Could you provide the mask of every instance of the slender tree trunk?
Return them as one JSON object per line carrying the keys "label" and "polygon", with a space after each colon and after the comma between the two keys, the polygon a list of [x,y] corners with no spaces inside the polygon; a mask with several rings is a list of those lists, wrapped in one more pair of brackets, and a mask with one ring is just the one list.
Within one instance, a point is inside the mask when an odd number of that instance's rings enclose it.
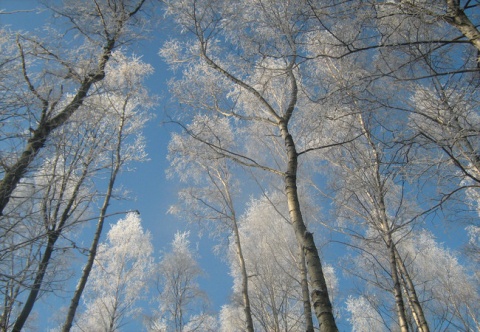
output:
{"label": "slender tree trunk", "polygon": [[403,285],[409,302],[412,308],[412,312],[414,313],[414,317],[417,324],[420,332],[430,332],[429,327],[424,314],[423,309],[418,298],[415,287],[408,271],[403,260],[401,258],[398,251],[395,246],[395,250],[398,268],[403,281]]}
{"label": "slender tree trunk", "polygon": [[[225,199],[225,203],[230,211],[231,215],[230,218],[232,222],[235,241],[236,252],[237,256],[240,266],[242,277],[242,298],[244,307],[244,311],[246,322],[246,328],[248,332],[254,332],[254,327],[253,320],[251,312],[251,307],[249,298],[248,285],[248,276],[245,261],[241,244],[240,232],[239,232],[237,219],[229,184],[222,172],[217,169],[215,177],[220,180],[224,189],[224,193],[222,195]],[[212,177],[212,182],[216,182],[215,181]],[[207,172],[211,178],[210,172]]]}
{"label": "slender tree trunk", "polygon": [[393,283],[393,291],[395,302],[398,321],[401,332],[409,332],[408,323],[404,301],[398,272],[396,251],[391,228],[389,225],[384,198],[384,194],[383,185],[380,179],[379,164],[380,166],[378,155],[374,149],[374,153],[376,160],[375,164],[376,170],[376,179],[378,187],[378,208],[380,216],[380,231],[382,234],[388,253],[390,268],[390,272]]}
{"label": "slender tree trunk", "polygon": [[398,272],[400,275],[401,285],[405,294],[407,301],[408,307],[409,307],[412,314],[413,319],[417,327],[419,332],[423,332],[419,318],[417,314],[414,309],[413,304],[410,298],[410,296],[407,290],[405,285],[405,281],[400,272]]}
{"label": "slender tree trunk", "polygon": [[299,251],[300,269],[301,283],[303,302],[305,321],[305,328],[306,332],[314,332],[314,327],[313,323],[311,305],[309,292],[308,279],[305,261],[305,255],[304,250],[301,246]]}
{"label": "slender tree trunk", "polygon": [[125,119],[122,118],[122,121],[119,127],[118,140],[118,144],[115,153],[115,162],[109,181],[107,192],[104,199],[93,240],[91,244],[87,261],[83,269],[82,274],[77,285],[75,292],[71,300],[66,319],[62,328],[62,332],[67,332],[71,329],[79,302],[84,290],[95,260],[100,239],[102,233],[107,210],[110,202],[116,178],[120,170],[122,163],[121,151],[123,128]]}
{"label": "slender tree trunk", "polygon": [[242,276],[242,295],[244,307],[244,311],[246,320],[246,328],[248,332],[253,332],[254,328],[253,321],[251,313],[251,308],[249,299],[248,286],[248,277],[245,262],[243,255],[240,239],[240,236],[236,219],[234,216],[233,222],[235,241],[237,256],[240,265]]}
{"label": "slender tree trunk", "polygon": [[[72,195],[67,202],[67,204],[60,217],[60,219],[57,224],[50,229],[47,234],[47,245],[40,264],[31,290],[21,312],[17,318],[13,327],[12,331],[17,332],[21,331],[37,299],[38,294],[41,288],[45,274],[53,252],[55,248],[55,244],[61,234],[66,223],[70,216],[72,209],[80,191],[80,189],[86,178],[88,173],[90,162],[94,159],[90,159],[88,163],[85,164],[80,178],[74,187]],[[48,215],[44,217],[49,221]]]}
{"label": "slender tree trunk", "polygon": [[319,323],[321,332],[329,332],[338,331],[333,314],[333,309],[329,298],[328,291],[318,251],[313,238],[313,234],[308,231],[303,220],[298,197],[297,184],[297,177],[298,157],[293,139],[288,130],[287,124],[284,120],[279,123],[279,128],[286,147],[288,163],[284,178],[290,217],[299,245],[304,248],[306,266],[310,279],[312,289],[311,296],[315,313]]}
{"label": "slender tree trunk", "polygon": [[387,234],[386,244],[389,251],[390,272],[393,283],[393,291],[395,300],[397,315],[399,322],[400,330],[403,332],[409,332],[408,326],[405,307],[402,294],[400,282],[397,270],[396,258],[394,246],[392,238],[390,233]]}
{"label": "slender tree trunk", "polygon": [[20,332],[22,329],[35,303],[39,292],[41,288],[44,277],[53,252],[55,247],[55,244],[60,234],[60,230],[57,230],[50,233],[48,237],[48,242],[37,272],[32,288],[26,301],[21,312],[17,318],[15,323],[12,329],[13,332]]}
{"label": "slender tree trunk", "polygon": [[94,238],[91,244],[87,261],[82,271],[82,274],[80,278],[71,301],[64,325],[62,327],[62,332],[67,332],[71,329],[78,305],[94,263],[105,219],[105,215],[108,207],[111,195],[112,190],[109,186],[101,211],[100,216],[98,220]]}

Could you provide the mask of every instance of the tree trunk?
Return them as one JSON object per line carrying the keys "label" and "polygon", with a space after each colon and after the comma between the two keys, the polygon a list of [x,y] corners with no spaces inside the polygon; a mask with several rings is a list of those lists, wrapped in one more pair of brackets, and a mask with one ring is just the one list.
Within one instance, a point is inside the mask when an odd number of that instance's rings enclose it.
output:
{"label": "tree trunk", "polygon": [[251,313],[251,309],[248,292],[248,277],[245,262],[242,251],[239,232],[237,222],[235,217],[233,217],[233,221],[235,241],[237,256],[240,265],[242,276],[242,295],[244,307],[244,311],[246,320],[246,328],[248,332],[253,332],[254,328],[253,321]]}
{"label": "tree trunk", "polygon": [[[235,241],[236,252],[241,271],[242,277],[242,297],[246,322],[246,330],[249,332],[254,332],[254,327],[253,320],[251,312],[251,307],[249,298],[248,285],[248,276],[244,257],[242,249],[240,236],[236,214],[231,193],[228,182],[223,175],[223,173],[216,169],[216,178],[220,180],[224,189],[224,194],[221,195],[225,198],[225,204],[227,205],[230,212],[231,213],[230,218],[232,222]],[[216,181],[212,179],[212,183]]]}
{"label": "tree trunk", "polygon": [[420,332],[430,332],[429,327],[424,314],[423,309],[418,298],[415,287],[406,267],[403,260],[401,258],[398,251],[395,246],[395,250],[397,262],[397,266],[403,281],[403,286],[407,295],[408,300],[412,308],[412,312],[414,313],[414,317],[417,324]]}
{"label": "tree trunk", "polygon": [[304,249],[306,265],[309,276],[312,289],[311,296],[315,313],[318,320],[321,332],[331,332],[338,331],[333,314],[332,306],[329,298],[328,291],[318,251],[313,238],[313,234],[307,231],[300,208],[297,187],[297,177],[298,157],[293,139],[288,130],[287,124],[284,120],[279,123],[279,128],[286,147],[288,163],[284,178],[285,184],[285,189],[287,197],[290,217],[295,233],[298,242]]}
{"label": "tree trunk", "polygon": [[395,250],[393,246],[393,241],[390,233],[387,234],[386,244],[389,251],[390,272],[393,283],[393,291],[395,300],[397,315],[399,322],[400,330],[403,332],[409,332],[408,326],[405,307],[402,294],[400,282],[397,270]]}
{"label": "tree trunk", "polygon": [[472,22],[461,8],[458,0],[446,0],[447,8],[447,14],[445,17],[445,21],[458,29],[470,42],[480,53],[480,33],[476,26]]}
{"label": "tree trunk", "polygon": [[21,312],[17,318],[15,323],[12,329],[13,332],[20,332],[22,329],[36,301],[37,297],[42,285],[43,279],[45,275],[51,256],[54,250],[55,243],[59,236],[59,231],[55,231],[49,235],[48,239],[48,243],[44,253],[35,278],[34,283],[27,299],[25,303]]}
{"label": "tree trunk", "polygon": [[306,332],[314,332],[314,327],[313,323],[311,305],[309,292],[308,279],[305,261],[305,256],[304,249],[300,246],[299,255],[300,265],[301,283],[303,302],[305,321],[305,328]]}
{"label": "tree trunk", "polygon": [[98,246],[103,228],[107,210],[109,205],[116,179],[122,164],[122,159],[121,152],[123,129],[125,119],[123,117],[122,119],[117,137],[118,141],[115,153],[115,163],[111,173],[107,190],[101,210],[96,229],[90,248],[88,258],[83,270],[70,304],[65,322],[62,328],[62,332],[67,332],[71,329],[79,302],[84,290],[95,260]]}
{"label": "tree trunk", "polygon": [[98,246],[103,228],[105,217],[106,212],[108,207],[112,191],[110,186],[109,186],[101,211],[100,216],[98,220],[96,229],[94,237],[89,251],[89,255],[86,263],[82,271],[82,275],[79,280],[74,294],[71,301],[64,325],[62,327],[62,332],[67,332],[71,329],[78,305],[94,263],[97,251]]}

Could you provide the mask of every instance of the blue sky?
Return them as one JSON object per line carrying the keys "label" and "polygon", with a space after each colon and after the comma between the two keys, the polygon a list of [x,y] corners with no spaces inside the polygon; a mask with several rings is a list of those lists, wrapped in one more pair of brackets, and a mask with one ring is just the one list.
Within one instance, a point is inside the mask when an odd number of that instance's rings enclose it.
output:
{"label": "blue sky", "polygon": [[[157,261],[161,250],[168,250],[175,232],[186,229],[185,223],[166,213],[169,207],[176,202],[177,182],[166,179],[165,171],[168,166],[167,155],[167,148],[171,130],[179,129],[171,125],[162,125],[165,109],[169,99],[166,82],[174,75],[166,66],[158,55],[158,51],[162,43],[162,39],[167,31],[165,26],[155,28],[148,40],[144,40],[130,47],[133,53],[142,57],[143,61],[152,65],[155,70],[154,74],[148,79],[147,84],[150,92],[159,96],[161,101],[153,112],[157,116],[148,123],[144,132],[147,144],[148,162],[135,164],[135,171],[122,173],[117,182],[117,187],[122,186],[129,190],[134,200],[130,201],[114,202],[109,209],[109,213],[114,213],[120,211],[139,210],[144,228],[151,232]],[[206,236],[199,238],[193,230],[190,237],[193,246],[198,247],[202,267],[208,275],[200,280],[201,287],[210,297],[213,311],[218,311],[222,304],[227,303],[232,285],[232,281],[228,274],[228,267],[220,258],[212,255],[212,241]],[[6,12],[19,11],[13,14],[0,14],[0,22],[1,26],[8,25],[13,29],[20,29],[29,31],[42,25],[50,14],[38,14],[31,10],[39,6],[39,1],[31,0],[0,0],[0,9]],[[56,298],[52,296],[44,297],[36,303],[35,310],[40,310],[38,320],[39,325],[43,327],[49,324],[50,314],[70,300],[67,295],[66,299]],[[126,331],[134,331],[138,330],[133,322],[124,327]],[[115,216],[108,219],[108,223],[114,223],[121,217]],[[103,238],[108,231],[108,224],[104,229]],[[73,280],[72,291],[77,281]],[[172,29],[167,32],[172,34]]]}
{"label": "blue sky", "polygon": [[[161,250],[168,250],[171,241],[176,231],[186,229],[186,225],[171,215],[167,214],[168,207],[175,203],[179,186],[175,181],[166,181],[165,171],[168,166],[167,155],[167,148],[171,131],[178,129],[171,125],[161,125],[162,121],[166,119],[163,112],[168,111],[169,97],[166,84],[173,74],[166,66],[158,55],[158,51],[166,35],[175,32],[163,26],[156,27],[149,40],[144,40],[132,46],[132,52],[142,57],[144,61],[154,66],[155,72],[148,80],[148,87],[152,93],[160,96],[160,101],[155,110],[156,118],[148,123],[145,132],[148,153],[150,160],[144,163],[135,165],[136,171],[122,173],[116,185],[130,190],[135,200],[118,202],[111,205],[109,213],[114,213],[119,211],[136,210],[140,211],[144,228],[151,232],[157,260]],[[206,236],[198,238],[192,229],[190,241],[199,249],[201,267],[207,272],[207,277],[200,280],[202,289],[209,295],[213,305],[212,309],[217,312],[223,304],[227,303],[232,285],[232,281],[228,274],[228,267],[219,257],[212,255],[212,241]],[[20,12],[10,15],[0,15],[0,25],[12,25],[12,28],[30,30],[41,25],[46,16],[37,14],[33,12]],[[38,322],[40,326],[47,326],[52,312],[69,301],[68,293],[63,300],[52,296],[44,298],[36,304],[36,309],[41,311]],[[39,2],[34,0],[0,0],[0,8],[7,11],[20,10],[27,10],[37,7]],[[451,229],[436,230],[440,240],[452,244],[457,240],[464,237],[464,230],[453,223]],[[331,260],[339,254],[339,244],[330,245],[324,255]],[[133,322],[125,327],[125,331],[138,331],[137,323]],[[108,222],[115,223],[119,217],[111,217]],[[104,237],[109,229],[107,225],[104,231]],[[73,280],[71,287],[75,286],[76,280]],[[347,330],[346,326],[342,326],[342,330]],[[342,283],[342,288],[349,286]]]}

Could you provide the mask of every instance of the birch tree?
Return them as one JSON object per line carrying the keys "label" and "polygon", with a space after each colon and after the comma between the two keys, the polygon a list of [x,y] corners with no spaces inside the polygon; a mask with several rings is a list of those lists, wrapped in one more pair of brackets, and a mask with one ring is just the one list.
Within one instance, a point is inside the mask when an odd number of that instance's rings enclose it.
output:
{"label": "birch tree", "polygon": [[[4,109],[8,112],[2,116],[13,120],[4,130],[8,132],[20,128],[22,133],[30,133],[26,135],[8,135],[5,145],[14,148],[7,151],[7,155],[2,156],[2,169],[3,177],[0,183],[0,214],[2,214],[20,180],[25,176],[30,166],[53,132],[64,125],[90,95],[97,93],[98,85],[105,77],[105,68],[114,49],[130,40],[135,39],[142,27],[139,13],[146,1],[140,0],[135,2],[119,1],[91,1],[87,4],[72,1],[62,2],[51,2],[49,8],[55,15],[68,23],[66,33],[50,31],[51,35],[43,39],[19,34],[15,36],[11,34],[8,43],[16,45],[16,55],[10,58],[17,65],[12,65],[7,61],[3,63],[10,67],[14,66],[18,71],[12,87],[7,83],[2,85],[8,102],[16,103]],[[78,37],[76,46],[72,49],[67,43],[74,35]]]}
{"label": "birch tree", "polygon": [[[110,178],[101,215],[101,222],[105,218],[106,210],[111,197],[117,174],[128,162],[145,160],[141,130],[148,117],[145,112],[151,102],[140,82],[152,69],[135,58],[130,58],[117,51],[112,56],[114,60],[106,67],[109,77],[105,83],[106,88],[115,86],[116,92],[90,98],[81,108],[82,114],[74,114],[66,125],[52,134],[56,144],[51,144],[44,149],[41,154],[51,154],[54,158],[46,158],[46,162],[39,173],[35,175],[33,184],[23,183],[16,191],[20,196],[12,200],[7,210],[10,214],[3,220],[11,222],[2,235],[7,238],[16,237],[16,241],[3,248],[3,252],[15,257],[26,248],[40,254],[41,259],[27,299],[17,319],[15,328],[20,329],[26,321],[39,294],[49,288],[52,281],[43,279],[51,273],[60,278],[55,262],[51,262],[56,252],[64,246],[63,252],[76,248],[75,241],[65,244],[64,237],[73,238],[78,225],[86,221],[85,212],[91,201],[97,199],[103,189],[99,182],[92,179],[105,172]],[[16,294],[28,284],[24,279],[24,275],[10,277],[11,287],[17,288]],[[4,308],[11,310],[15,301],[10,292],[5,298],[10,302]],[[22,231],[26,226],[25,222],[35,225],[43,225],[26,233]],[[27,269],[32,272],[32,257],[26,257]],[[32,208],[26,210],[26,202],[33,202]],[[102,228],[97,233],[97,245]],[[18,214],[25,210],[29,215]],[[141,101],[142,108],[138,107]]]}
{"label": "birch tree", "polygon": [[[99,141],[95,139],[95,135],[101,133],[101,129],[85,121],[83,126],[65,126],[62,130],[55,133],[55,142],[44,151],[51,156],[45,159],[44,164],[36,173],[15,190],[16,196],[11,202],[8,209],[12,209],[4,219],[3,238],[10,239],[3,244],[2,255],[7,261],[11,258],[16,270],[9,279],[9,283],[16,288],[16,296],[26,292],[28,297],[22,299],[6,296],[11,302],[4,310],[11,310],[19,303],[23,303],[17,317],[14,329],[20,330],[25,323],[39,295],[46,291],[51,291],[54,284],[65,277],[59,271],[63,259],[61,253],[66,259],[69,250],[75,248],[75,242],[63,239],[69,238],[84,219],[88,208],[94,197],[94,193],[91,179],[102,167]],[[25,280],[24,269],[33,276]],[[34,255],[24,256],[28,252]],[[86,144],[89,140],[92,144]]]}
{"label": "birch tree", "polygon": [[152,72],[152,68],[135,57],[129,58],[118,52],[113,55],[116,61],[110,68],[112,72],[106,81],[113,88],[115,85],[115,92],[101,96],[98,104],[92,104],[92,109],[99,107],[107,110],[106,121],[99,121],[108,134],[110,139],[104,148],[106,158],[109,162],[108,167],[109,172],[103,202],[100,209],[97,225],[89,251],[89,255],[71,301],[65,322],[63,326],[63,331],[69,331],[72,325],[79,302],[94,263],[108,208],[112,199],[117,178],[120,172],[133,162],[141,162],[146,160],[145,145],[142,130],[146,122],[150,117],[146,112],[153,104],[154,99],[149,96],[142,83],[146,76]]}
{"label": "birch tree", "polygon": [[157,278],[156,283],[158,292],[157,299],[159,307],[150,324],[150,331],[171,331],[180,332],[187,331],[196,326],[198,327],[205,326],[205,322],[211,319],[206,312],[206,296],[201,290],[198,284],[198,278],[204,273],[197,262],[194,251],[190,248],[189,233],[187,232],[181,233],[177,232],[171,244],[171,251],[164,254],[157,268]]}
{"label": "birch tree", "polygon": [[[400,242],[397,247],[399,254],[408,270],[412,282],[417,288],[418,299],[421,304],[426,319],[431,329],[444,329],[453,326],[457,329],[466,331],[478,329],[478,318],[476,306],[478,294],[478,288],[473,273],[460,263],[458,254],[441,244],[427,231],[419,231]],[[388,257],[383,253],[380,245],[372,243],[368,250],[364,251],[357,259],[356,268],[364,280],[375,280],[375,287],[365,287],[361,296],[351,300],[368,303],[368,309],[365,313],[352,307],[353,316],[373,319],[371,323],[379,324],[384,328],[392,328],[391,313],[389,307],[393,303],[386,296],[391,297],[384,292],[390,290],[388,283],[389,276],[385,273],[385,269],[388,265]],[[415,330],[416,320],[413,309],[407,307],[407,320],[411,329]],[[405,298],[409,292],[405,290]],[[352,322],[354,327],[358,323]],[[349,307],[353,303],[348,302]]]}
{"label": "birch tree", "polygon": [[153,271],[153,250],[150,234],[142,229],[140,217],[135,213],[129,213],[124,219],[120,219],[108,232],[106,243],[100,245],[96,260],[86,290],[86,309],[76,322],[79,331],[89,330],[104,331],[118,331],[120,327],[126,324],[125,319],[139,313],[135,305],[145,294],[149,280]]}
{"label": "birch tree", "polygon": [[[274,192],[263,197],[251,201],[246,212],[241,218],[240,233],[244,239],[244,252],[249,278],[251,306],[256,330],[269,331],[296,331],[313,329],[312,317],[308,315],[309,310],[305,308],[305,305],[311,306],[308,296],[305,302],[303,293],[304,289],[303,262],[303,254],[299,257],[298,253],[301,252],[290,224],[286,199],[283,193]],[[238,297],[240,289],[240,273],[238,264],[232,259],[231,264],[231,272],[234,277],[234,292],[233,299]],[[325,270],[329,287],[332,291],[336,291],[336,280],[332,268],[327,266]],[[316,209],[306,209],[308,219],[312,219]],[[303,200],[305,207],[310,205]]]}
{"label": "birch tree", "polygon": [[383,32],[385,46],[380,53],[378,66],[383,76],[380,80],[387,84],[396,86],[398,94],[405,98],[394,98],[388,101],[384,98],[378,97],[386,108],[407,111],[411,121],[400,137],[411,146],[410,154],[411,166],[416,165],[412,170],[423,176],[424,183],[438,181],[440,195],[436,199],[435,203],[426,196],[426,205],[443,204],[447,201],[462,196],[468,185],[476,184],[476,162],[478,118],[478,42],[478,17],[475,13],[479,3],[468,1],[397,1],[378,5],[379,15],[377,22],[378,29]]}
{"label": "birch tree", "polygon": [[[399,252],[404,258],[406,266],[410,267],[412,278],[417,285],[422,285],[421,300],[424,304],[425,310],[433,322],[432,326],[453,326],[461,330],[479,330],[478,302],[479,292],[478,282],[475,278],[474,271],[468,269],[466,265],[461,263],[459,254],[441,243],[428,231],[417,232],[417,233],[399,247]],[[432,274],[436,278],[431,278]]]}
{"label": "birch tree", "polygon": [[172,91],[181,102],[203,112],[213,111],[218,114],[236,119],[246,137],[274,141],[275,153],[257,160],[253,146],[241,151],[225,150],[214,144],[208,144],[226,156],[246,166],[253,166],[275,174],[283,179],[289,206],[291,224],[294,229],[298,243],[303,248],[311,283],[311,295],[315,313],[318,319],[321,331],[337,331],[320,258],[312,234],[307,229],[303,219],[297,191],[298,157],[306,151],[297,151],[297,133],[292,128],[295,120],[301,121],[301,103],[299,99],[302,84],[300,72],[303,56],[301,43],[306,40],[310,21],[303,19],[310,8],[305,2],[249,2],[241,5],[220,1],[186,1],[182,2],[168,2],[167,10],[193,39],[183,43],[178,40],[167,43],[162,52],[172,66],[187,63],[188,70],[182,79],[172,84]]}
{"label": "birch tree", "polygon": [[[57,248],[56,243],[62,233],[67,233],[66,229],[73,226],[78,220],[89,201],[88,196],[81,192],[84,188],[83,183],[89,170],[89,164],[82,167],[79,176],[73,173],[76,163],[71,164],[67,170],[67,174],[64,173],[62,158],[46,162],[45,169],[53,169],[53,173],[43,174],[39,176],[42,180],[48,180],[48,185],[39,207],[41,210],[40,217],[44,224],[43,235],[34,239],[28,239],[27,241],[40,241],[42,249],[38,264],[35,269],[35,276],[28,292],[28,296],[25,301],[12,329],[14,331],[20,331],[24,325],[36,301],[40,291],[50,286],[45,286],[44,280],[47,273],[47,269],[51,262],[54,252]],[[58,261],[56,266],[53,269],[59,278],[57,270],[59,266]]]}
{"label": "birch tree", "polygon": [[[353,242],[371,241],[382,243],[385,247],[385,254],[388,258],[388,265],[383,265],[384,269],[389,271],[392,292],[395,299],[397,318],[401,330],[408,331],[407,312],[407,306],[412,310],[419,331],[430,331],[423,310],[410,276],[397,249],[400,239],[406,236],[413,226],[419,224],[421,212],[416,209],[406,185],[402,181],[401,172],[404,168],[396,167],[404,162],[395,156],[402,154],[391,151],[387,148],[390,144],[386,141],[379,141],[379,137],[386,139],[390,134],[381,131],[380,126],[373,124],[382,115],[376,114],[365,114],[359,110],[357,115],[358,127],[363,136],[352,143],[345,144],[337,153],[333,153],[332,163],[342,169],[337,177],[333,181],[337,196],[335,200],[338,204],[341,227],[358,240]],[[365,223],[368,228],[362,232],[358,230],[358,226]],[[368,250],[368,244],[360,250]]]}
{"label": "birch tree", "polygon": [[246,331],[253,331],[253,322],[251,314],[251,307],[249,298],[247,269],[244,259],[236,209],[239,193],[239,182],[235,180],[234,170],[232,162],[203,142],[208,141],[219,145],[225,149],[230,149],[235,145],[233,130],[228,120],[224,118],[210,118],[198,116],[187,128],[188,135],[174,134],[169,144],[169,157],[171,165],[170,176],[176,175],[184,183],[195,184],[180,191],[179,196],[182,204],[171,208],[170,212],[180,213],[191,221],[211,222],[211,226],[204,226],[208,229],[213,228],[214,237],[219,237],[226,232],[232,235],[235,246],[235,260],[239,262],[242,278],[242,299],[244,312]]}

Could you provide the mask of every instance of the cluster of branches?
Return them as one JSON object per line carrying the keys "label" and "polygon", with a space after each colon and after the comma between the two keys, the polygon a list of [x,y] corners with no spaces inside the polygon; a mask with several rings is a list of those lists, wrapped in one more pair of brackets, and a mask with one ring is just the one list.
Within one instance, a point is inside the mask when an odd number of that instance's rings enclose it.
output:
{"label": "cluster of branches", "polygon": [[[340,240],[355,253],[352,260],[345,259],[344,267],[362,286],[358,297],[351,293],[345,304],[355,330],[427,331],[452,327],[462,330],[479,329],[479,279],[458,262],[457,255],[436,242],[425,220],[469,222],[469,253],[478,252],[479,153],[479,60],[480,42],[478,1],[432,0],[359,1],[199,0],[164,1],[166,14],[178,24],[180,34],[164,44],[160,53],[171,67],[185,69],[169,86],[180,106],[175,120],[185,131],[173,135],[170,146],[171,175],[190,185],[181,191],[179,211],[193,220],[210,221],[215,233],[231,242],[228,257],[235,283],[232,302],[221,311],[221,328],[228,330],[303,330],[338,331],[333,292],[338,288],[333,268],[321,260],[320,243],[330,236]],[[108,234],[109,244],[100,247],[104,265],[93,268],[118,173],[128,162],[145,159],[140,131],[147,118],[144,112],[151,104],[141,82],[152,69],[137,58],[123,54],[121,47],[142,36],[147,0],[71,1],[47,1],[47,8],[68,27],[57,33],[51,27],[43,38],[2,29],[0,65],[0,163],[2,178],[0,182],[0,291],[2,302],[1,329],[19,331],[25,327],[35,302],[43,293],[57,290],[69,276],[68,257],[79,250],[88,256],[61,330],[70,330],[91,270],[95,271],[92,286],[107,293],[91,299],[84,330],[100,324],[110,331],[120,329],[122,313],[130,312],[136,293],[120,298],[111,295],[125,284],[104,285],[105,273],[119,277],[126,275],[109,257],[118,254],[114,242],[130,243],[139,258],[137,271],[149,271],[149,238],[139,226],[138,218],[131,214]],[[201,316],[186,322],[183,302],[202,296],[192,281],[200,273],[188,249],[188,235],[178,235],[173,244],[173,256],[166,255],[160,269],[161,297],[172,300],[161,304],[158,315],[148,321],[152,330],[215,330],[213,317]],[[79,248],[76,242],[77,229],[96,214],[98,223],[89,248]],[[244,206],[241,189],[251,189],[252,199],[240,215],[237,209]],[[144,274],[134,275],[127,283],[143,282]],[[138,253],[134,249],[138,241],[147,243]],[[319,205],[330,206],[320,219]],[[119,253],[124,262],[130,262],[126,251]]]}
{"label": "cluster of branches", "polygon": [[[0,204],[0,296],[1,300],[0,327],[2,331],[20,331],[32,324],[31,315],[35,303],[43,294],[62,289],[64,282],[72,276],[71,258],[80,253],[87,260],[64,322],[62,330],[69,331],[97,253],[97,248],[110,201],[114,196],[114,187],[118,174],[129,162],[145,160],[144,145],[141,130],[148,118],[147,111],[153,104],[143,85],[143,80],[153,69],[138,58],[124,54],[130,41],[141,38],[145,25],[145,0],[133,1],[45,1],[43,10],[50,12],[58,24],[38,31],[38,36],[2,27],[0,66],[1,83]],[[90,247],[80,247],[77,242],[82,226],[96,219],[98,223]],[[63,25],[66,30],[55,30]]]}
{"label": "cluster of branches", "polygon": [[[478,278],[459,264],[455,255],[437,243],[427,228],[428,217],[438,225],[455,217],[457,229],[470,222],[470,252],[475,252],[478,226],[479,134],[479,32],[478,1],[315,1],[247,1],[240,3],[224,0],[167,1],[167,11],[185,34],[164,44],[161,53],[172,68],[184,68],[183,76],[171,82],[170,88],[182,110],[174,121],[184,128],[183,134],[174,134],[170,144],[171,173],[190,185],[180,192],[183,209],[173,209],[188,214],[190,219],[215,222],[217,232],[231,234],[237,299],[230,311],[242,308],[242,317],[234,326],[231,312],[224,313],[231,329],[280,331],[299,328],[289,315],[298,317],[297,308],[283,315],[287,303],[271,299],[289,298],[303,304],[303,329],[313,332],[317,323],[320,331],[338,331],[329,286],[318,250],[322,234],[326,235],[333,229],[341,241],[356,252],[355,259],[344,267],[364,285],[360,297],[350,297],[346,303],[355,330],[381,331],[387,329],[428,331],[453,326],[461,330],[479,329],[478,302]],[[270,260],[262,260],[263,268],[244,245],[263,232],[269,233],[270,252],[282,273],[270,277],[279,281],[286,274],[296,280],[297,293],[268,291],[266,284],[274,285],[273,279],[263,284],[262,295],[256,289],[259,279],[266,277]],[[243,204],[238,191],[253,186],[241,185],[238,177],[255,179],[256,191],[274,207],[269,217],[258,217],[255,226],[247,226],[252,206],[241,219],[235,209]],[[279,239],[278,226],[263,231],[262,224],[269,218],[280,218],[288,224],[302,254],[288,269],[284,265],[280,248],[274,244]],[[322,219],[323,229],[307,224],[308,211],[298,188],[305,188],[307,195],[319,194],[318,204],[330,203],[332,207]],[[283,203],[271,197],[282,185]],[[257,239],[256,256],[261,255],[261,240]],[[445,263],[444,270],[434,266],[437,260]],[[268,293],[271,301],[256,300]],[[438,287],[451,296],[437,294]],[[243,234],[242,227],[251,227]]]}

